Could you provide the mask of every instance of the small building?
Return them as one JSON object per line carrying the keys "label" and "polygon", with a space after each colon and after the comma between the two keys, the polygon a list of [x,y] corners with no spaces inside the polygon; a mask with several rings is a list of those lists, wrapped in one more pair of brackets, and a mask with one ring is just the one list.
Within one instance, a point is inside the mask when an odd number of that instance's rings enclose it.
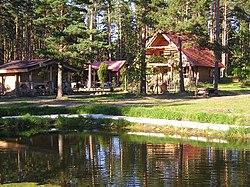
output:
{"label": "small building", "polygon": [[[173,77],[174,71],[178,72],[179,57],[178,42],[178,34],[161,33],[157,33],[151,38],[149,40],[146,45],[146,55],[149,60],[147,64],[148,69],[152,68],[155,73],[152,79],[158,79],[155,81],[162,83],[168,83]],[[181,35],[182,43],[182,48],[181,52],[182,56],[182,63],[184,79],[185,83],[193,81],[197,82],[202,81],[212,82],[214,74],[214,56],[213,51],[206,48],[202,48],[193,42],[198,39],[194,37],[196,36]],[[225,67],[220,63],[219,64],[219,68]]]}
{"label": "small building", "polygon": [[119,84],[119,80],[121,75],[120,69],[121,71],[122,67],[124,67],[126,61],[124,60],[120,60],[116,61],[106,61],[100,62],[102,61],[97,62],[93,62],[91,65],[91,77],[90,79],[90,74],[88,74],[88,80],[92,80],[92,81],[91,85],[95,87],[97,86],[98,76],[97,77],[97,72],[102,62],[108,65],[108,82],[113,82],[115,79],[115,83],[118,84]]}
{"label": "small building", "polygon": [[[3,96],[5,94],[28,95],[39,95],[52,94],[56,93],[57,89],[58,65],[58,61],[50,59],[35,59],[33,60],[17,60],[6,63],[0,66],[0,92]],[[71,74],[77,72],[78,70],[72,66],[64,62],[63,63],[63,89],[65,93],[69,93],[71,90]]]}

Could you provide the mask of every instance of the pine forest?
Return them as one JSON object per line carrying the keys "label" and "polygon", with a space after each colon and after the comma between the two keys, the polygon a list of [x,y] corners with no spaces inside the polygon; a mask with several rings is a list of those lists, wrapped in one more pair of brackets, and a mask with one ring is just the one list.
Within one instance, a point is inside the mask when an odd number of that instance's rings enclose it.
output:
{"label": "pine forest", "polygon": [[0,0],[0,64],[6,63],[12,60],[27,60],[39,58],[49,58],[67,61],[71,64],[80,68],[87,64],[95,61],[114,60],[118,60],[122,59],[126,60],[126,64],[130,69],[129,76],[131,80],[141,80],[141,92],[145,92],[146,57],[145,52],[146,41],[157,32],[175,33],[197,35],[196,43],[202,47],[206,47],[215,51],[215,56],[227,66],[226,76],[236,76],[246,81],[250,79],[250,0]]}

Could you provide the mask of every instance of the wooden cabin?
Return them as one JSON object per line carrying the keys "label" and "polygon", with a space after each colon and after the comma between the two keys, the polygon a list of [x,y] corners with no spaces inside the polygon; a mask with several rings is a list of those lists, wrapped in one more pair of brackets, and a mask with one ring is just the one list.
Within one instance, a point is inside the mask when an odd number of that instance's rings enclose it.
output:
{"label": "wooden cabin", "polygon": [[[148,60],[147,67],[149,69],[153,69],[154,75],[148,75],[148,79],[150,79],[159,82],[159,84],[169,84],[170,80],[173,80],[175,75],[174,74],[176,71],[178,75],[179,56],[178,43],[178,34],[159,33],[150,38],[146,45],[146,55]],[[194,44],[195,36],[182,35],[182,63],[184,78],[184,83],[188,83],[192,81],[198,83],[199,81],[208,82],[212,82],[213,78],[214,66],[214,56],[213,51],[206,48],[199,47],[198,45]],[[224,66],[219,62],[219,68]]]}
{"label": "wooden cabin", "polygon": [[[13,94],[22,96],[23,95],[45,95],[52,94],[56,93],[57,87],[58,61],[50,59],[36,59],[32,60],[19,60],[13,61],[0,65],[0,91],[1,95],[13,95]],[[78,70],[70,65],[66,63],[62,63],[63,67],[63,89],[64,93],[69,93],[71,90],[71,74],[77,72]]]}

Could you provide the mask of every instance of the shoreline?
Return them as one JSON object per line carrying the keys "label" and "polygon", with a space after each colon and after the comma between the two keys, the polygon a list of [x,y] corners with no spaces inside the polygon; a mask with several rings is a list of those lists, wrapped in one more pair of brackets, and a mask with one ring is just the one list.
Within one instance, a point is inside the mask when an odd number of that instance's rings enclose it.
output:
{"label": "shoreline", "polygon": [[[82,117],[85,118],[102,119],[123,120],[133,123],[145,124],[149,125],[166,126],[183,128],[187,128],[201,130],[208,130],[223,131],[227,131],[231,129],[237,129],[241,128],[246,129],[250,129],[250,126],[243,126],[224,124],[217,124],[207,123],[188,121],[168,120],[163,119],[143,118],[138,117],[120,116],[111,115],[99,114],[54,114],[50,115],[31,115],[31,117],[55,119],[59,117],[72,118]],[[24,116],[4,116],[0,118],[3,119],[16,119],[26,117]]]}

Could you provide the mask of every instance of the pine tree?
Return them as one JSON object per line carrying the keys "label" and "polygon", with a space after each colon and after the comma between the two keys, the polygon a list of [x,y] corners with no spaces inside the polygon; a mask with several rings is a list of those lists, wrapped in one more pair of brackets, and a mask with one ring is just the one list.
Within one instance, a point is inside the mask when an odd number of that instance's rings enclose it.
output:
{"label": "pine tree", "polygon": [[46,10],[42,17],[38,18],[39,23],[41,23],[46,29],[43,34],[47,38],[43,41],[47,46],[40,50],[40,55],[51,58],[58,61],[58,89],[57,98],[61,98],[63,94],[62,91],[62,61],[66,61],[72,63],[78,64],[83,64],[84,57],[83,56],[84,51],[88,51],[89,47],[88,42],[89,37],[86,31],[81,12],[86,12],[84,9],[76,11],[75,12],[75,8],[83,7],[76,2],[72,1],[69,5],[66,0],[62,0],[52,1],[49,0],[43,4],[46,6]]}
{"label": "pine tree", "polygon": [[148,28],[153,26],[156,21],[155,17],[153,17],[151,13],[159,11],[158,10],[160,6],[161,8],[164,4],[163,1],[140,0],[139,0],[135,1],[136,15],[136,23],[138,35],[138,60],[140,64],[140,93],[145,94],[146,94],[146,53],[145,49],[147,40],[149,35]]}
{"label": "pine tree", "polygon": [[215,31],[214,36],[215,34],[214,41],[215,45],[214,52],[215,56],[214,79],[214,88],[217,89],[218,89],[219,75],[219,68],[220,52],[220,29],[219,25],[220,23],[220,0],[215,0],[215,21],[216,19],[215,27]]}
{"label": "pine tree", "polygon": [[245,83],[249,82],[250,78],[250,20],[250,2],[245,0],[239,0],[241,1],[234,2],[232,3],[233,7],[233,10],[232,10],[230,15],[229,16],[230,21],[229,30],[229,38],[230,36],[229,45],[229,49],[230,53],[229,60],[230,63],[228,69],[229,67],[229,74],[231,74],[234,76],[238,77]]}

